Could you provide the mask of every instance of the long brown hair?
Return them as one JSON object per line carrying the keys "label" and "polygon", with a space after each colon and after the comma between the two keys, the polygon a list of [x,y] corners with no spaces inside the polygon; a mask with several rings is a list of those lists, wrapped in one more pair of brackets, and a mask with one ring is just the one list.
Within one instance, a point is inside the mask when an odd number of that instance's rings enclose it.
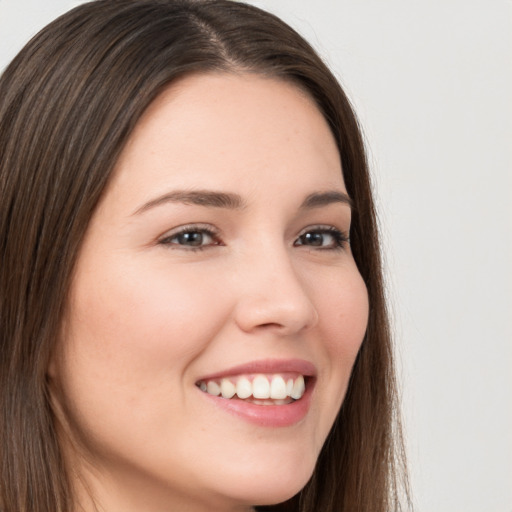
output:
{"label": "long brown hair", "polygon": [[293,82],[313,97],[329,124],[338,143],[347,190],[355,205],[350,236],[354,257],[368,289],[370,310],[367,332],[352,374],[347,396],[322,451],[312,479],[304,490],[284,504],[260,508],[271,511],[380,512],[400,509],[399,494],[406,480],[390,339],[384,296],[376,219],[363,141],[353,110],[338,83],[314,51],[296,32],[272,15],[245,4],[221,0],[100,0],[79,6],[50,24],[31,40],[5,71],[0,80],[0,501],[2,512],[69,512],[73,507],[73,497],[55,430],[46,377],[49,356],[58,337],[72,273],[88,223],[130,133],[146,108],[165,87],[186,74],[211,71],[254,72]]}

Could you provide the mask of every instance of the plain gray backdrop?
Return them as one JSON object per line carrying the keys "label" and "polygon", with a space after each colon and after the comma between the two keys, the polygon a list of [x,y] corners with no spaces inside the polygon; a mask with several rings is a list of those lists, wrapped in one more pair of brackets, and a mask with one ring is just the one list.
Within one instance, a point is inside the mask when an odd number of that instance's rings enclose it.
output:
{"label": "plain gray backdrop", "polygon": [[[357,109],[368,142],[385,247],[389,295],[396,337],[414,501],[418,512],[512,512],[512,95],[512,2],[508,0],[316,0],[252,0],[253,4],[273,11],[305,35],[331,65]],[[82,2],[66,0],[0,0],[0,70],[34,33],[59,14]]]}

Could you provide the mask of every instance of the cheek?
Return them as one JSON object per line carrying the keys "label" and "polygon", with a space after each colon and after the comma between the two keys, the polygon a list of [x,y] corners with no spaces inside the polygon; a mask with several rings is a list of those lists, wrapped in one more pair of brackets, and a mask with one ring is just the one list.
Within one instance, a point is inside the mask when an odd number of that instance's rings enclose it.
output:
{"label": "cheek", "polygon": [[345,281],[342,286],[342,290],[338,292],[338,300],[332,300],[326,307],[329,311],[328,317],[331,319],[327,328],[329,332],[327,338],[329,341],[329,349],[343,360],[352,365],[359,350],[367,328],[369,309],[367,290],[362,279],[358,274],[350,280]]}
{"label": "cheek", "polygon": [[[186,390],[195,384],[188,379],[187,371],[221,329],[229,312],[228,302],[216,293],[216,281],[197,274],[198,270],[190,268],[188,272],[172,272],[163,265],[143,266],[134,261],[116,265],[90,265],[78,268],[71,290],[68,316],[64,324],[60,355],[55,371],[56,396],[64,415],[64,424],[68,424],[73,435],[96,457],[110,456],[143,459],[140,453],[152,443],[172,443],[173,437],[187,431],[186,419],[191,407]],[[152,450],[153,455],[162,453],[162,446]]]}
{"label": "cheek", "polygon": [[340,363],[338,367],[351,367],[357,355],[366,331],[368,321],[369,307],[367,288],[353,261],[347,267],[336,273],[336,277],[324,282],[322,287],[316,286],[315,294],[318,312],[326,350]]}
{"label": "cheek", "polygon": [[[99,438],[113,432],[120,432],[124,421],[131,423],[132,434],[138,432],[164,430],[184,407],[183,384],[189,367],[208,345],[222,327],[228,308],[219,295],[213,301],[211,294],[215,289],[215,282],[205,280],[201,275],[193,280],[190,272],[172,273],[160,266],[145,268],[134,263],[93,269],[96,274],[93,279],[92,267],[78,269],[71,291],[70,313],[65,323],[62,347],[62,356],[58,372],[59,387],[67,413],[77,430],[90,439]],[[98,431],[97,418],[102,418],[102,431]],[[192,286],[191,282],[203,282],[206,286]]]}
{"label": "cheek", "polygon": [[[366,287],[354,263],[343,272],[338,273],[340,279],[332,280],[316,294],[320,320],[319,325],[324,353],[323,364],[319,371],[323,378],[318,380],[318,392],[322,397],[322,401],[325,406],[321,432],[326,436],[336,417],[344,399],[355,360],[364,338],[368,322],[369,306],[367,291]],[[323,443],[325,436],[319,439],[319,449]]]}
{"label": "cheek", "polygon": [[124,364],[136,363],[132,371],[145,370],[147,365],[158,364],[152,371],[157,371],[159,365],[168,372],[170,367],[178,369],[195,354],[200,352],[219,328],[225,315],[223,302],[212,299],[210,290],[216,289],[214,283],[197,275],[193,279],[189,272],[174,272],[160,268],[140,270],[141,266],[134,264],[111,270],[103,279],[100,286],[88,286],[87,282],[78,275],[72,305],[73,316],[71,338],[75,340],[76,349],[84,352],[111,370]]}

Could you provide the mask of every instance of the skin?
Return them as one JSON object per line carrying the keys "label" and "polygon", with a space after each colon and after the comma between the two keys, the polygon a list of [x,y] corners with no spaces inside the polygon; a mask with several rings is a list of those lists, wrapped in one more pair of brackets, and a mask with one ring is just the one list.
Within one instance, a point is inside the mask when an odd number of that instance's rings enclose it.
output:
{"label": "skin", "polygon": [[[142,117],[121,156],[111,182],[90,223],[78,258],[60,342],[48,370],[64,450],[82,510],[100,510],[109,512],[248,511],[254,505],[284,501],[300,490],[309,479],[321,448],[340,407],[367,324],[368,308],[367,292],[346,241],[339,246],[326,227],[349,233],[351,208],[340,200],[307,209],[300,206],[311,193],[334,191],[346,193],[337,147],[326,122],[312,100],[292,84],[252,74],[210,74],[185,77],[161,94]],[[318,375],[307,417],[292,426],[273,428],[257,425],[217,407],[196,385],[199,378],[250,361],[301,358],[314,364]],[[236,208],[196,205],[189,202],[153,200],[176,190],[207,190],[238,194],[244,206]],[[200,248],[175,235],[184,225],[199,231],[205,228],[216,231],[214,237],[203,233]],[[317,246],[304,234],[314,232]]]}

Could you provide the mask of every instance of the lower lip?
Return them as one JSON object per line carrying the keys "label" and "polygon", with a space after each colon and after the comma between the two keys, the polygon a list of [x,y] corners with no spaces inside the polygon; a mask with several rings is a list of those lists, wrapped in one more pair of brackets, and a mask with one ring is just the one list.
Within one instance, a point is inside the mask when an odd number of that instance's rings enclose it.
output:
{"label": "lower lip", "polygon": [[289,404],[281,405],[258,405],[238,399],[226,399],[200,391],[205,398],[212,401],[215,405],[240,418],[256,425],[266,427],[288,427],[297,424],[306,417],[310,407],[312,394],[314,386],[314,379],[308,379],[305,392],[301,399],[295,401]]}

